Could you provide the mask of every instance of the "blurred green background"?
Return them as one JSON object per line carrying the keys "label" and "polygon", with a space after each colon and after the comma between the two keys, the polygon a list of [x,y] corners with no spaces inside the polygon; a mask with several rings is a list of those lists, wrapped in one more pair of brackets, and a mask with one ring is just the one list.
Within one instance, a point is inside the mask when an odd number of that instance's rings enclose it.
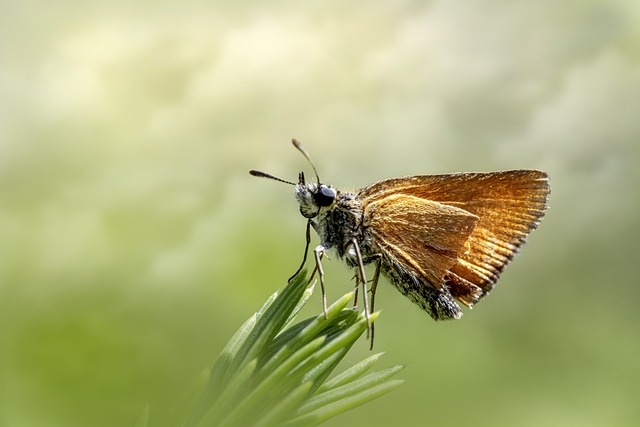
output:
{"label": "blurred green background", "polygon": [[[483,1],[229,2],[85,2],[25,0],[0,2],[0,426],[130,426],[148,406],[153,426],[174,426],[193,381],[211,362],[235,329],[295,270],[302,256],[305,226],[289,186],[250,177],[247,169],[258,168],[290,180],[309,167],[288,141],[299,137],[314,157],[324,182],[355,189],[382,178],[413,174],[537,167],[550,172],[552,189],[548,216],[504,274],[495,292],[457,322],[436,323],[384,282],[379,289],[376,351],[385,351],[384,364],[407,363],[404,386],[376,402],[333,420],[329,425],[636,426],[640,424],[640,290],[638,286],[640,222],[640,4],[636,1]],[[349,291],[352,272],[335,260],[325,263],[330,299]],[[347,359],[354,362],[369,354],[364,340]],[[309,304],[312,313],[321,310],[318,294]]]}

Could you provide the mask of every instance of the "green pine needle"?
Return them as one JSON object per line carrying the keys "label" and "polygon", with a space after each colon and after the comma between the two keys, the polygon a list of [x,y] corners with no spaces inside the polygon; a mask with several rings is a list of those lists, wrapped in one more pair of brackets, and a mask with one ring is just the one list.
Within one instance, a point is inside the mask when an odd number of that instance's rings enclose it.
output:
{"label": "green pine needle", "polygon": [[[355,342],[367,329],[367,321],[364,316],[346,306],[353,297],[352,293],[347,294],[328,307],[326,319],[324,313],[295,323],[295,317],[311,295],[313,288],[307,287],[306,272],[302,271],[282,291],[271,296],[259,311],[245,322],[226,345],[212,369],[207,383],[183,426],[188,427],[272,427],[285,425],[293,427],[314,426],[334,416],[361,405],[390,391],[403,382],[390,378],[403,368],[399,366],[365,375],[382,354],[372,355],[329,380],[331,374]],[[370,319],[378,317],[375,312]]]}

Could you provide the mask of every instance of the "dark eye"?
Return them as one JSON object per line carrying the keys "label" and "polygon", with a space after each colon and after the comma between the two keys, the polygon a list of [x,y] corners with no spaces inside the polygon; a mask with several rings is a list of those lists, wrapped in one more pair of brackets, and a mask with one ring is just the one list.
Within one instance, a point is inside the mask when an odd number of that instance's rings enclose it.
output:
{"label": "dark eye", "polygon": [[331,188],[325,186],[321,186],[318,191],[314,195],[314,200],[317,205],[321,207],[326,207],[331,205],[334,201],[336,194],[335,190]]}

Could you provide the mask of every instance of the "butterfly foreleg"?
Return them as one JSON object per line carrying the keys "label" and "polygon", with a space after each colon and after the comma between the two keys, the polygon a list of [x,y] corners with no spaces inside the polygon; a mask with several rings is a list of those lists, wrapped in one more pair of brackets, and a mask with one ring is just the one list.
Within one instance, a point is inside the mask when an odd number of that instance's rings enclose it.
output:
{"label": "butterfly foreleg", "polygon": [[319,276],[321,288],[323,312],[326,320],[328,316],[327,311],[327,301],[325,289],[324,284],[324,272],[322,266],[321,261],[326,249],[323,245],[318,245],[314,250],[314,256],[316,265],[311,275],[310,274],[309,283],[312,280],[317,270]]}
{"label": "butterfly foreleg", "polygon": [[[308,251],[310,245],[311,239],[310,231],[311,227],[311,220],[307,220],[306,233],[306,243],[304,252],[303,259],[299,267],[296,271],[288,280],[289,282],[296,276],[298,275],[303,268],[306,262]],[[313,275],[313,273],[309,280],[309,284],[311,282],[311,278]]]}

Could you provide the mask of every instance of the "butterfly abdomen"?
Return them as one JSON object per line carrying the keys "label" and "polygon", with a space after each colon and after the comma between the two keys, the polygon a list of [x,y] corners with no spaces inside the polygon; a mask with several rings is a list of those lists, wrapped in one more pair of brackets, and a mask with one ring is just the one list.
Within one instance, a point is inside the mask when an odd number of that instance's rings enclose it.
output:
{"label": "butterfly abdomen", "polygon": [[414,303],[424,310],[435,320],[447,320],[458,319],[462,316],[462,312],[459,306],[456,302],[445,285],[437,289],[404,268],[399,264],[384,256],[383,258],[381,269],[383,275],[388,278],[391,284]]}

